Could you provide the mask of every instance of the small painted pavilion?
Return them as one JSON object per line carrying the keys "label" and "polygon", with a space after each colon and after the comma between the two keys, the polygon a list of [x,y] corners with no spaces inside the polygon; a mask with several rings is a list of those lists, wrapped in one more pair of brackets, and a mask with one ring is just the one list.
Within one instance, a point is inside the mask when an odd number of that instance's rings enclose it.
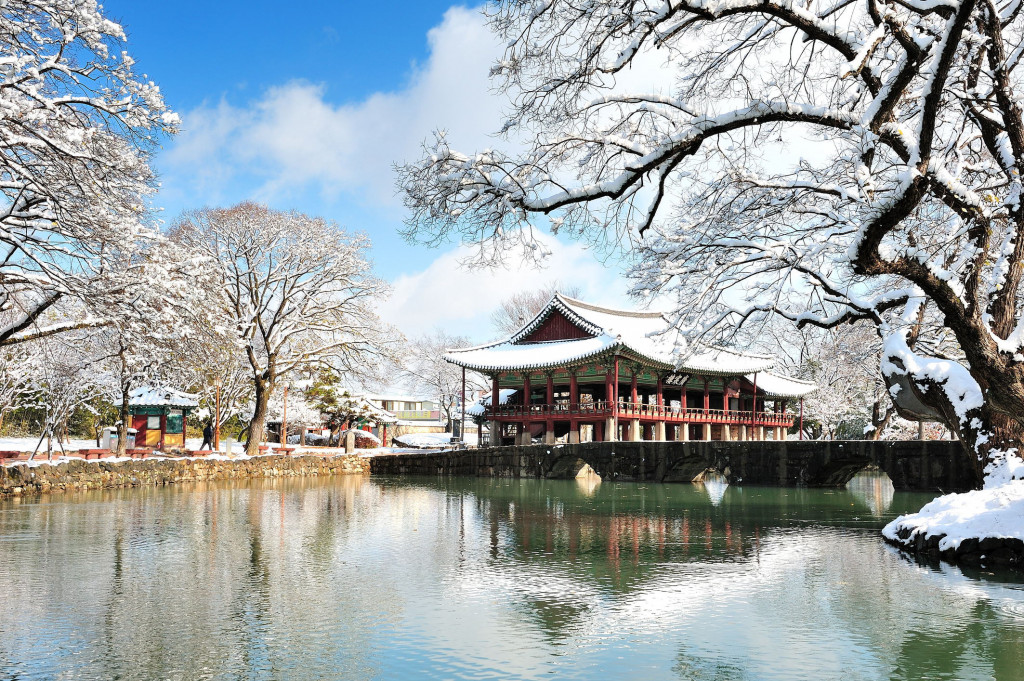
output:
{"label": "small painted pavilion", "polygon": [[152,447],[160,449],[185,446],[185,421],[189,412],[199,406],[198,401],[194,396],[173,389],[144,386],[132,391],[129,396],[129,411],[132,417],[132,427],[137,430],[136,447]]}
{"label": "small painted pavilion", "polygon": [[769,373],[774,364],[772,357],[706,345],[684,343],[662,313],[607,309],[556,294],[538,315],[507,340],[472,348],[447,351],[446,361],[490,377],[493,394],[501,394],[498,406],[485,399],[484,416],[490,423],[492,444],[527,444],[539,438],[545,443],[629,440],[744,440],[783,439],[802,411],[802,398],[816,389],[812,383]]}

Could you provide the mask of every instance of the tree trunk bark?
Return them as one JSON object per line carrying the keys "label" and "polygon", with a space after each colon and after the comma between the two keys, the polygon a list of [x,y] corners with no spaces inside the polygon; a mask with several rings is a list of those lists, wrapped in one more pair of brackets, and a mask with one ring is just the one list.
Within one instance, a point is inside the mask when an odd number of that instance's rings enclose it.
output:
{"label": "tree trunk bark", "polygon": [[256,381],[255,386],[255,407],[254,414],[249,426],[248,440],[246,444],[246,455],[253,456],[259,454],[259,446],[263,439],[268,404],[272,389],[272,384]]}
{"label": "tree trunk bark", "polygon": [[128,432],[130,425],[129,400],[129,390],[122,390],[121,402],[119,410],[118,437],[116,452],[116,456],[121,457],[125,456],[127,450]]}

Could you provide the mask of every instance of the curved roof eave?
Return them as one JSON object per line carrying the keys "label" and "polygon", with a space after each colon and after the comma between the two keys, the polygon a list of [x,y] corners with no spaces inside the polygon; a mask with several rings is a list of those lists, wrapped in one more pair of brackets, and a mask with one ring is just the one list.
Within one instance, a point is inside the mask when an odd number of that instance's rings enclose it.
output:
{"label": "curved roof eave", "polygon": [[[479,364],[458,359],[458,353],[444,355],[443,358],[450,363],[483,373],[490,373],[508,371],[526,371],[550,369],[558,366],[575,365],[589,361],[606,354],[625,351],[638,360],[650,363],[666,370],[671,370],[673,365],[648,355],[636,349],[621,341],[617,341],[613,344],[577,355],[546,362],[539,362],[497,365]],[[488,349],[492,345],[473,349]]]}

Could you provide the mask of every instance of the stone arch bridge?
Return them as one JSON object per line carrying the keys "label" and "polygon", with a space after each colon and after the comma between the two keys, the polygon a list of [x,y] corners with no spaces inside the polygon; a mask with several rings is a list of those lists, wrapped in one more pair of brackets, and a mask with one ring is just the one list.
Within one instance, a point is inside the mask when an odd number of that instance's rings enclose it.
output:
{"label": "stone arch bridge", "polygon": [[980,485],[967,454],[957,441],[763,441],[645,442],[609,442],[557,445],[513,446],[470,450],[378,456],[371,459],[372,474],[464,475],[469,476],[568,479],[576,477],[587,465],[605,480],[666,482],[687,482],[698,480],[710,470],[723,474],[731,484],[833,487],[843,487],[858,471],[873,465],[887,473],[896,490],[953,492],[973,489]]}

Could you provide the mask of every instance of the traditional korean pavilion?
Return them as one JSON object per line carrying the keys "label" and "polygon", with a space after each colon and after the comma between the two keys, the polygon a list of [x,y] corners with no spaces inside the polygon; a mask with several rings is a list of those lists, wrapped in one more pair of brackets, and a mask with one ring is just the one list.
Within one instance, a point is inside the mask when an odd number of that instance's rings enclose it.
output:
{"label": "traditional korean pavilion", "polygon": [[563,438],[566,442],[630,440],[744,440],[783,439],[802,411],[802,398],[815,389],[814,384],[768,372],[775,364],[771,357],[712,346],[682,342],[663,313],[607,309],[556,294],[538,315],[507,340],[467,349],[451,350],[444,356],[447,361],[490,377],[493,394],[501,394],[498,406],[485,401],[484,416],[490,423],[492,444],[527,444],[538,438],[549,444]]}
{"label": "traditional korean pavilion", "polygon": [[136,443],[138,447],[152,447],[160,449],[185,446],[185,420],[189,412],[198,407],[198,401],[195,396],[171,389],[152,386],[144,386],[132,391],[129,396],[129,411],[132,417],[132,427],[137,430]]}

